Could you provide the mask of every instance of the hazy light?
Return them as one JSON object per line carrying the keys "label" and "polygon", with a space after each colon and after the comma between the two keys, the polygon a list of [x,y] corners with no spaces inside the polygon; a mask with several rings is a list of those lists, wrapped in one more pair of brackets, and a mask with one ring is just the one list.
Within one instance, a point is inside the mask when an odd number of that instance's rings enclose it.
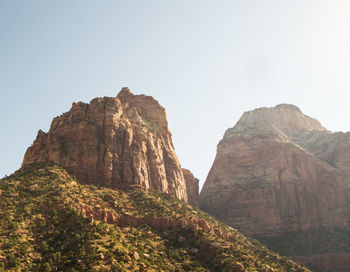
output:
{"label": "hazy light", "polygon": [[127,86],[136,93],[144,93],[154,96],[166,108],[176,150],[183,167],[190,169],[203,183],[214,159],[217,144],[228,127],[232,127],[244,112],[262,106],[273,106],[280,103],[291,103],[297,105],[305,113],[316,118],[330,130],[349,131],[350,43],[350,1],[252,1],[180,1],[102,1],[52,1],[1,1],[0,6],[0,86],[1,90],[0,113],[2,123],[0,163],[0,177],[19,168],[26,148],[34,141],[38,129],[48,130],[52,118],[69,109],[72,102],[81,100],[86,102],[97,96],[114,96],[122,86]]}

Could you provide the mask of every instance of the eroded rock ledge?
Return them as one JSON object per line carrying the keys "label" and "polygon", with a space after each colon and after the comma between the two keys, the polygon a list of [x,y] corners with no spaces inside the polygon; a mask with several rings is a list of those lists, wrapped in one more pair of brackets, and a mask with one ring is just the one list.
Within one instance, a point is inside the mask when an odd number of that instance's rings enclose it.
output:
{"label": "eroded rock ledge", "polygon": [[93,207],[81,204],[78,208],[82,211],[83,215],[92,220],[104,221],[104,222],[115,225],[119,227],[125,227],[129,226],[136,227],[141,227],[147,225],[153,228],[158,231],[165,231],[171,229],[176,229],[181,226],[185,226],[187,225],[192,227],[195,236],[197,236],[199,229],[216,235],[223,239],[230,239],[231,237],[230,233],[226,233],[215,227],[205,220],[197,217],[190,218],[183,218],[177,219],[165,217],[143,217],[124,214],[119,214],[115,212],[105,209],[98,207]]}

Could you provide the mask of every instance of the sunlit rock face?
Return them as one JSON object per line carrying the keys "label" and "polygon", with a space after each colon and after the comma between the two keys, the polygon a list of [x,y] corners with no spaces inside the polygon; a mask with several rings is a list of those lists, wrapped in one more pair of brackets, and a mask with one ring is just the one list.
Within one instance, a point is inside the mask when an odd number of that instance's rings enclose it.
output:
{"label": "sunlit rock face", "polygon": [[[272,108],[261,108],[245,113],[234,127],[227,130],[223,138],[217,146],[217,155],[200,194],[200,208],[208,212],[246,234],[252,236],[282,236],[286,233],[301,232],[323,228],[327,230],[338,228],[346,230],[350,230],[350,133],[332,133],[321,126],[320,122],[305,115],[296,107],[292,105],[282,104]],[[317,261],[322,264],[327,261]]]}
{"label": "sunlit rock face", "polygon": [[80,102],[73,104],[71,110],[53,119],[49,132],[39,131],[38,135],[32,146],[27,149],[22,165],[24,167],[32,162],[45,161],[54,161],[65,168],[79,179],[81,183],[99,184],[110,187],[122,188],[139,187],[144,190],[154,189],[162,191],[175,196],[180,199],[187,201],[187,193],[184,175],[173,146],[171,133],[168,128],[165,109],[152,97],[143,95],[133,95],[128,88],[123,88],[116,97],[95,98],[88,104]]}

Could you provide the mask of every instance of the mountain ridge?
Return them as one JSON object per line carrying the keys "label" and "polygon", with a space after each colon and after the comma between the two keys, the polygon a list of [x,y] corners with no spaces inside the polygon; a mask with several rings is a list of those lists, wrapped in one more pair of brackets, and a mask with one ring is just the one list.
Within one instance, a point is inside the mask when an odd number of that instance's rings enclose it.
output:
{"label": "mountain ridge", "polygon": [[[3,217],[0,216],[0,259],[4,261],[0,269],[17,269],[45,271],[128,271],[160,271],[194,271],[270,271],[309,271],[303,267],[268,250],[255,241],[246,238],[236,230],[227,226],[195,208],[199,206],[206,208],[198,194],[198,181],[189,170],[182,168],[175,152],[164,109],[153,97],[134,94],[125,86],[116,97],[95,98],[88,103],[73,103],[71,110],[53,119],[50,129],[47,133],[39,130],[37,138],[25,154],[21,169],[8,178],[0,180]],[[230,158],[239,159],[240,166],[247,169],[263,159],[274,160],[271,156],[273,152],[261,148],[264,144],[274,142],[273,150],[284,149],[284,158],[289,166],[289,157],[297,152],[299,157],[291,160],[293,170],[304,171],[298,159],[307,164],[306,168],[322,168],[324,172],[337,170],[325,168],[328,163],[310,159],[311,153],[305,154],[310,145],[302,143],[299,133],[308,139],[313,138],[306,133],[317,133],[316,138],[328,132],[317,120],[303,115],[299,108],[285,103],[272,108],[261,108],[244,114],[235,127],[226,131],[224,138],[217,148]],[[253,174],[253,188],[257,193],[254,200],[235,206],[236,210],[247,211],[251,208],[255,209],[251,216],[264,217],[265,222],[258,232],[253,233],[259,221],[242,220],[238,226],[246,234],[253,234],[278,251],[279,241],[267,240],[265,234],[280,234],[287,230],[286,223],[295,231],[323,227],[317,220],[317,215],[331,227],[341,225],[339,220],[342,210],[326,220],[329,214],[316,213],[315,218],[307,219],[304,215],[301,221],[289,219],[288,201],[276,211],[285,218],[281,220],[257,205],[264,194],[264,188],[272,180],[271,176],[261,184],[259,173],[271,170],[272,165],[263,162]],[[242,153],[231,157],[232,147],[229,143],[233,140],[246,146]],[[249,194],[252,184],[243,180],[236,189]],[[145,243],[140,232],[150,233],[150,243]],[[237,181],[244,176],[243,172],[231,172]],[[294,179],[293,172],[283,172],[285,176]],[[258,156],[252,156],[256,147],[260,148]],[[307,200],[307,204],[318,206],[318,202]],[[218,208],[224,213],[228,202]],[[228,195],[219,195],[221,202]],[[249,223],[251,230],[243,228]],[[266,203],[272,204],[271,199],[267,199]],[[225,219],[232,219],[228,213]],[[161,252],[154,246],[161,246]],[[344,200],[339,198],[337,205]],[[78,243],[75,248],[71,242]],[[282,185],[282,176],[278,176]],[[277,116],[270,112],[277,111]],[[76,229],[71,223],[73,219]]]}

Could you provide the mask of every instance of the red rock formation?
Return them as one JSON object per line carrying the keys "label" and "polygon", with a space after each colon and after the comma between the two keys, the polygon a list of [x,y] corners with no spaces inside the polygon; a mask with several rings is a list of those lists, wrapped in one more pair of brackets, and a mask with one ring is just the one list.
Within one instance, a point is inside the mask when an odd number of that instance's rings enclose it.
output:
{"label": "red rock formation", "polygon": [[155,189],[168,193],[186,201],[187,197],[186,185],[181,167],[173,146],[171,134],[168,128],[165,110],[156,100],[151,97],[143,95],[133,95],[128,88],[123,88],[116,98],[107,97],[93,99],[89,104],[81,103],[73,103],[71,110],[54,119],[47,134],[40,130],[34,143],[26,152],[22,165],[23,167],[31,163],[41,161],[54,161],[65,168],[74,175],[83,183],[100,184],[105,186],[125,189],[131,186],[139,186],[142,190]]}
{"label": "red rock formation", "polygon": [[200,195],[200,208],[212,214],[232,226],[249,235],[264,235],[271,236],[300,231],[315,229],[321,226],[327,229],[338,228],[350,230],[350,134],[339,133],[333,134],[322,127],[318,121],[306,116],[295,106],[282,104],[272,108],[261,108],[244,114],[235,127],[227,130],[223,138],[218,145],[216,158],[209,173]]}
{"label": "red rock formation", "polygon": [[182,218],[178,219],[166,217],[145,217],[135,216],[124,214],[119,214],[114,211],[109,210],[98,207],[92,207],[85,205],[80,204],[76,207],[82,211],[83,215],[90,219],[95,220],[101,221],[121,227],[133,226],[134,227],[139,227],[147,225],[153,228],[158,231],[166,231],[170,229],[175,229],[181,226],[190,226],[194,232],[194,236],[198,236],[198,230],[201,229],[202,231],[214,234],[223,239],[226,239],[234,241],[232,234],[214,226],[205,220],[195,216],[192,218]]}
{"label": "red rock formation", "polygon": [[185,168],[182,169],[186,184],[187,193],[188,197],[188,202],[192,205],[196,207],[199,207],[199,180],[193,176],[193,174],[188,169],[184,169]]}

